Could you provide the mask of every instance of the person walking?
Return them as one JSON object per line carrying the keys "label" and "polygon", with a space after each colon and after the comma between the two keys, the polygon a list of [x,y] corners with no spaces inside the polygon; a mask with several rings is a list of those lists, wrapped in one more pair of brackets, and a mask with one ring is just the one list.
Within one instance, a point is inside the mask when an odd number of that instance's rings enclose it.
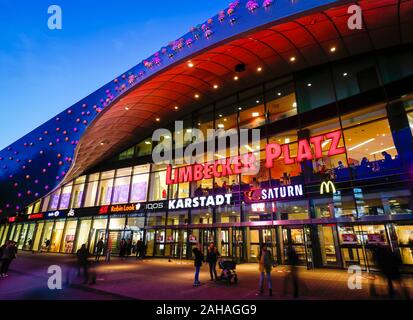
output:
{"label": "person walking", "polygon": [[101,256],[103,255],[104,247],[104,242],[102,237],[98,242],[96,246],[96,252],[95,261],[99,261],[100,257]]}
{"label": "person walking", "polygon": [[83,244],[76,254],[77,258],[79,274],[80,276],[80,270],[83,269],[84,283],[85,285],[88,281],[89,277],[89,252],[86,247],[86,244]]}
{"label": "person walking", "polygon": [[1,258],[2,262],[0,273],[1,278],[2,277],[7,277],[9,268],[12,261],[14,259],[17,257],[17,250],[16,243],[12,241],[8,241],[8,243],[3,249]]}
{"label": "person walking", "polygon": [[214,244],[212,242],[208,248],[206,261],[208,262],[211,280],[212,281],[218,281],[216,267],[217,261],[220,255],[218,251],[218,250]]}
{"label": "person walking", "polygon": [[126,252],[126,247],[127,245],[125,239],[122,239],[120,243],[120,245],[119,256],[123,259],[125,258]]}
{"label": "person walking", "polygon": [[126,246],[126,256],[129,257],[132,253],[132,240],[130,239],[128,239]]}
{"label": "person walking", "polygon": [[269,291],[269,295],[272,296],[272,286],[271,273],[273,266],[273,259],[271,251],[268,250],[267,244],[263,244],[262,246],[258,257],[259,265],[260,278],[259,283],[259,292],[261,295],[264,291],[264,279],[266,276],[267,280],[267,283]]}
{"label": "person walking", "polygon": [[141,259],[143,258],[142,254],[143,250],[143,241],[140,239],[139,239],[136,244],[136,250],[135,248],[136,254],[136,259]]}
{"label": "person walking", "polygon": [[201,250],[201,246],[200,243],[196,243],[198,244],[192,250],[194,257],[195,277],[193,286],[195,286],[196,287],[201,285],[199,278],[200,269],[201,269],[204,258],[204,256]]}
{"label": "person walking", "polygon": [[298,256],[294,247],[290,245],[287,249],[287,256],[290,267],[289,274],[285,277],[284,282],[284,295],[285,295],[287,291],[288,284],[291,280],[293,287],[293,296],[294,298],[298,298],[299,292],[299,285],[298,270],[297,266],[299,262],[299,260]]}

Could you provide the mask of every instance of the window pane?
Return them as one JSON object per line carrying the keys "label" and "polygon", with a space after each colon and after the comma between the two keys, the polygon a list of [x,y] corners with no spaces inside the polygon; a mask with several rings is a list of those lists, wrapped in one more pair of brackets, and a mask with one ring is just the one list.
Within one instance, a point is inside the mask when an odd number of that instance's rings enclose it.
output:
{"label": "window pane", "polygon": [[70,185],[63,187],[62,193],[61,196],[60,204],[59,209],[67,209],[69,206],[70,198],[72,189],[72,185],[70,183]]}
{"label": "window pane", "polygon": [[95,206],[97,191],[98,185],[98,181],[93,181],[95,182],[89,182],[87,185],[87,191],[85,201],[84,207],[91,207]]}
{"label": "window pane", "polygon": [[118,178],[115,180],[115,184],[114,188],[113,197],[112,203],[116,204],[123,203],[127,203],[129,199],[129,195],[130,183],[131,177],[127,176],[127,177]]}
{"label": "window pane", "polygon": [[113,187],[113,179],[109,179],[107,180],[103,180],[100,182],[98,198],[98,204],[101,205],[106,205],[110,204],[111,200],[112,193]]}

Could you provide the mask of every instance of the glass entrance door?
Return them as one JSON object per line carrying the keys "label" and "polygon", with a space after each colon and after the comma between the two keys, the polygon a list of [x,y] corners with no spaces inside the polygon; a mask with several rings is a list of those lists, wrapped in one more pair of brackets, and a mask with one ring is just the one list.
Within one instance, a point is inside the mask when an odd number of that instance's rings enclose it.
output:
{"label": "glass entrance door", "polygon": [[282,227],[283,248],[284,260],[283,258],[284,263],[289,264],[287,252],[290,245],[295,249],[298,256],[299,264],[307,266],[307,268],[313,268],[312,249],[310,233],[310,228],[305,226],[299,227],[293,227]]}
{"label": "glass entrance door", "polygon": [[249,245],[249,261],[257,261],[259,254],[261,246],[265,243],[271,251],[274,260],[277,260],[277,249],[276,232],[275,228],[251,228],[249,232],[249,238],[250,242]]}
{"label": "glass entrance door", "polygon": [[165,255],[177,259],[181,259],[186,258],[187,252],[187,237],[188,231],[180,229],[173,230],[175,229],[166,229],[166,251]]}

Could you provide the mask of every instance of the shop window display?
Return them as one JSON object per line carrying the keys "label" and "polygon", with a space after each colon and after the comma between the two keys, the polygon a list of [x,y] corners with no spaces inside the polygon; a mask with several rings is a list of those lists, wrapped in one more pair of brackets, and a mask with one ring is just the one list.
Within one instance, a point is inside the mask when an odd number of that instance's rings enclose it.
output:
{"label": "shop window display", "polygon": [[84,218],[79,220],[80,225],[77,237],[75,240],[76,242],[74,250],[74,252],[77,252],[81,247],[84,244],[88,247],[89,236],[91,228],[92,223],[92,219],[88,219]]}
{"label": "shop window display", "polygon": [[36,230],[35,236],[34,236],[32,249],[35,253],[35,251],[40,251],[42,247],[42,242],[41,242],[43,231],[45,224],[45,222],[38,222],[35,230]]}
{"label": "shop window display", "polygon": [[78,221],[76,220],[67,220],[62,240],[61,252],[66,253],[72,253],[74,248],[74,243],[76,231],[76,229]]}
{"label": "shop window display", "polygon": [[86,189],[86,194],[84,206],[87,207],[91,207],[95,206],[96,198],[97,193],[99,184],[99,178],[100,174],[96,173],[88,176],[88,181]]}
{"label": "shop window display", "polygon": [[59,203],[61,189],[59,189],[51,195],[50,203],[49,204],[49,208],[48,208],[50,211],[57,210]]}
{"label": "shop window display", "polygon": [[168,219],[167,224],[168,226],[173,225],[186,225],[188,222],[188,210],[184,210],[180,211],[169,211],[168,214]]}
{"label": "shop window display", "polygon": [[397,240],[403,264],[409,265],[413,265],[413,226],[409,225],[398,225],[396,226],[395,227],[397,236]]}
{"label": "shop window display", "polygon": [[150,166],[149,165],[145,165],[143,166],[138,166],[134,168],[134,174],[132,178],[132,185],[130,198],[130,202],[134,203],[137,202],[145,202],[147,198],[148,185],[149,181],[149,170]]}
{"label": "shop window display", "polygon": [[60,247],[62,242],[62,238],[65,226],[65,221],[63,220],[61,221],[56,221],[54,228],[51,235],[51,239],[50,252],[58,252],[60,251]]}
{"label": "shop window display", "polygon": [[212,224],[213,222],[213,210],[210,208],[207,208],[203,209],[195,209],[191,211],[191,224]]}
{"label": "shop window display", "polygon": [[69,208],[71,194],[72,192],[72,183],[69,183],[71,184],[66,185],[62,188],[62,192],[60,198],[60,202],[59,209],[63,209],[62,210]]}
{"label": "shop window display", "polygon": [[98,197],[98,204],[101,205],[107,205],[111,203],[113,188],[114,178],[113,180],[114,175],[114,171],[110,171],[108,172],[104,172],[101,174],[101,178],[99,186]]}
{"label": "shop window display", "polygon": [[168,195],[167,194],[168,187],[166,183],[166,171],[157,171],[151,173],[151,185],[149,193],[149,200],[152,201],[162,200],[166,200]]}
{"label": "shop window display", "polygon": [[147,226],[160,226],[165,225],[166,219],[166,213],[164,212],[152,212],[147,214]]}
{"label": "shop window display", "polygon": [[103,238],[106,242],[106,233],[107,223],[108,221],[107,216],[103,216],[105,217],[94,218],[93,221],[92,227],[90,231],[90,243],[89,250],[90,252],[94,252],[95,248],[95,244],[97,243],[98,239]]}

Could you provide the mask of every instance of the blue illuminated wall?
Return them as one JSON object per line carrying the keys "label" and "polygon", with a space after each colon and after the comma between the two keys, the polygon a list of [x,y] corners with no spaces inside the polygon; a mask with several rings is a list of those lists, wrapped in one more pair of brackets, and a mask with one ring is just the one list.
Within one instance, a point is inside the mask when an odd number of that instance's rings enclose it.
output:
{"label": "blue illuminated wall", "polygon": [[112,105],[116,99],[130,91],[142,81],[161,72],[165,68],[195,55],[211,46],[215,45],[244,32],[255,29],[278,20],[319,7],[342,2],[334,0],[261,0],[259,1],[234,1],[227,9],[200,25],[191,28],[190,32],[179,39],[170,43],[152,56],[82,100],[56,116],[0,152],[0,214],[13,215],[19,212],[25,207],[58,187],[73,164],[76,146],[87,128],[99,115],[103,111]]}

